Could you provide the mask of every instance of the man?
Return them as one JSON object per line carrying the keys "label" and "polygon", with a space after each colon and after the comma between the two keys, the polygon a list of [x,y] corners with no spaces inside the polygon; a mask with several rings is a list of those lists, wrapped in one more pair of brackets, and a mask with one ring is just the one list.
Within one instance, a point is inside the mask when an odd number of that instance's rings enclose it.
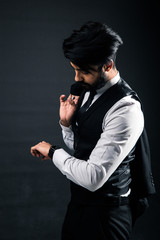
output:
{"label": "man", "polygon": [[65,101],[65,95],[60,95],[60,123],[64,141],[68,147],[74,151],[73,157],[63,149],[45,142],[44,141],[32,147],[31,150],[32,155],[38,157],[42,156],[44,160],[52,158],[54,164],[71,182],[71,200],[68,207],[62,230],[62,240],[86,240],[90,239],[95,240],[125,240],[130,239],[132,227],[132,217],[130,198],[132,191],[132,178],[131,165],[135,160],[136,144],[142,133],[144,128],[144,118],[139,99],[135,92],[121,78],[115,64],[117,50],[122,43],[120,36],[107,26],[97,22],[88,22],[78,30],[74,30],[71,36],[64,40],[63,47],[64,55],[70,62],[71,66],[75,72],[75,80],[77,84],[72,85],[69,97]]}

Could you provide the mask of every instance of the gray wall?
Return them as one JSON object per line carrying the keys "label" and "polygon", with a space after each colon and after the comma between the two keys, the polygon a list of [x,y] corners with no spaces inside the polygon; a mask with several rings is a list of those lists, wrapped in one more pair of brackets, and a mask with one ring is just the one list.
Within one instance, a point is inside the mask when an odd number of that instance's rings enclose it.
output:
{"label": "gray wall", "polygon": [[[69,197],[69,182],[55,167],[51,161],[42,162],[41,160],[33,158],[30,154],[30,147],[40,141],[45,140],[65,147],[62,140],[58,114],[59,108],[59,95],[63,93],[68,94],[69,86],[74,82],[74,75],[67,60],[64,59],[61,46],[63,39],[69,35],[73,29],[78,27],[88,20],[95,20],[105,22],[121,35],[124,43],[119,52],[117,66],[121,75],[138,93],[144,104],[146,123],[151,146],[153,171],[158,190],[160,165],[158,161],[158,131],[157,127],[159,122],[158,107],[158,51],[157,14],[158,4],[147,2],[143,5],[140,1],[86,1],[60,1],[56,0],[26,1],[9,1],[0,0],[0,7],[0,156],[0,240],[56,240],[60,239],[60,232]],[[150,200],[151,206],[140,220],[136,223],[132,239],[141,240],[159,239],[157,217],[160,212],[158,202],[160,198],[158,194]]]}

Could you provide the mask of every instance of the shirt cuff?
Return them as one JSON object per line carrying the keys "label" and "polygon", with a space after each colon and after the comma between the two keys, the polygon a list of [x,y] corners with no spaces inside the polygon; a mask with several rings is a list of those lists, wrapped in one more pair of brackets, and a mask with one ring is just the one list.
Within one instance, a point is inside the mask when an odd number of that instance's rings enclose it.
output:
{"label": "shirt cuff", "polygon": [[52,160],[56,167],[63,173],[63,170],[65,163],[66,160],[71,157],[65,150],[61,148],[62,149],[59,149],[55,150]]}
{"label": "shirt cuff", "polygon": [[60,122],[59,120],[59,125],[61,126],[62,130],[64,130],[66,132],[72,132],[72,126],[70,125],[69,127],[63,126]]}

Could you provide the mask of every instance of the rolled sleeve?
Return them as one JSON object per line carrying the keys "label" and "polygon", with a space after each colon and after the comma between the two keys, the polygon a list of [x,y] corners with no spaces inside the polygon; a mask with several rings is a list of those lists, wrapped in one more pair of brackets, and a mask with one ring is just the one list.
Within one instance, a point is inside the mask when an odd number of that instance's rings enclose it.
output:
{"label": "rolled sleeve", "polygon": [[59,121],[60,127],[61,125],[63,139],[67,147],[71,150],[75,149],[74,148],[73,145],[74,147],[74,134],[72,130],[72,127],[71,126],[67,127],[63,126]]}

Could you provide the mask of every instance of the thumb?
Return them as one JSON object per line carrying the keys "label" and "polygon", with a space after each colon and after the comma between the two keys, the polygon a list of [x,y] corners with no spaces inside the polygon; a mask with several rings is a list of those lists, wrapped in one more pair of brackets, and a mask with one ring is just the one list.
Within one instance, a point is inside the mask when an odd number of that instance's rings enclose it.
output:
{"label": "thumb", "polygon": [[65,102],[65,98],[66,96],[65,95],[61,95],[60,98],[60,103]]}
{"label": "thumb", "polygon": [[48,160],[51,158],[43,156],[42,155],[42,160],[45,160],[43,161]]}

